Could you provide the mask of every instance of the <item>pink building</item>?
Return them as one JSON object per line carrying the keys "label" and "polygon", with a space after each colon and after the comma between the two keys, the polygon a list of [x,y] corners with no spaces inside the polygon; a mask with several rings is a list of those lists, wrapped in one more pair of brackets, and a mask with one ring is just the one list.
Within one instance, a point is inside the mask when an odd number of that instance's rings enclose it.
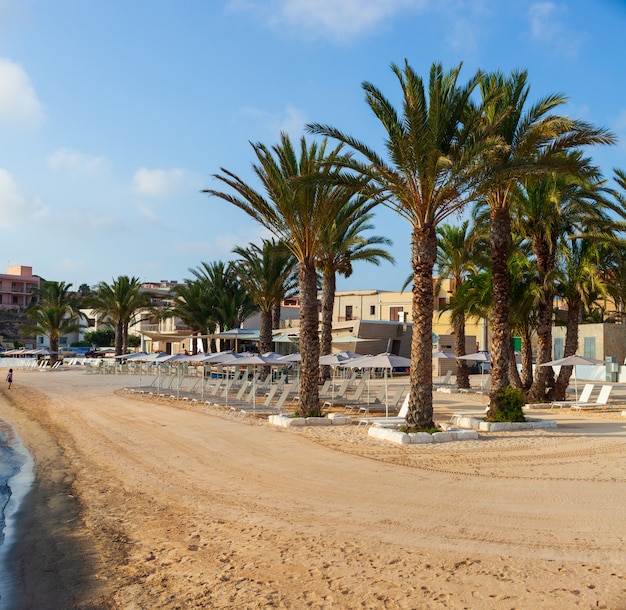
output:
{"label": "pink building", "polygon": [[33,277],[32,267],[24,266],[8,266],[5,274],[0,274],[0,308],[5,309],[20,309],[25,307],[31,303],[32,299],[32,293],[40,287],[40,277]]}

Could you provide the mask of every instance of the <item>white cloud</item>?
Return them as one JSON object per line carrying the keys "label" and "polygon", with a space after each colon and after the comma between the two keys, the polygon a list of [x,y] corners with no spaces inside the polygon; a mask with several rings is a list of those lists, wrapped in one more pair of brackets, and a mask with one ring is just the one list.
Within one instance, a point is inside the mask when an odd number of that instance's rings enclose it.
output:
{"label": "white cloud", "polygon": [[62,148],[50,154],[47,160],[50,167],[56,170],[67,170],[78,173],[94,174],[110,170],[110,165],[107,159],[102,156],[92,156],[70,149]]}
{"label": "white cloud", "polygon": [[44,121],[44,106],[39,100],[28,75],[21,66],[5,58],[0,58],[0,121],[11,124],[20,124],[29,127],[37,127]]}
{"label": "white cloud", "polygon": [[0,168],[0,228],[7,229],[25,225],[31,222],[40,220],[46,217],[48,212],[47,208],[38,197],[28,198],[8,171]]}
{"label": "white cloud", "polygon": [[168,170],[141,168],[135,172],[133,179],[135,193],[152,197],[162,197],[189,190],[199,190],[201,182],[198,177],[182,169],[173,168]]}
{"label": "white cloud", "polygon": [[273,26],[295,28],[301,31],[305,31],[314,36],[325,35],[339,39],[353,38],[363,33],[371,31],[380,26],[383,22],[401,12],[408,10],[420,11],[428,5],[430,0],[283,0],[275,0],[262,8],[256,3],[246,0],[230,0],[227,5],[227,9],[238,12],[251,12],[260,13],[263,18]]}
{"label": "white cloud", "polygon": [[277,140],[281,132],[286,132],[294,142],[303,135],[305,126],[309,121],[304,112],[288,103],[282,111],[273,113],[265,110],[250,107],[242,108],[238,112],[243,116],[252,119],[256,124],[262,128],[263,132],[268,134]]}
{"label": "white cloud", "polygon": [[558,5],[553,2],[546,1],[532,4],[529,10],[530,34],[533,41],[547,47],[551,47],[556,53],[568,57],[577,57],[587,38],[586,34],[582,32],[576,32],[569,29],[561,18],[567,15],[567,7],[563,5]]}

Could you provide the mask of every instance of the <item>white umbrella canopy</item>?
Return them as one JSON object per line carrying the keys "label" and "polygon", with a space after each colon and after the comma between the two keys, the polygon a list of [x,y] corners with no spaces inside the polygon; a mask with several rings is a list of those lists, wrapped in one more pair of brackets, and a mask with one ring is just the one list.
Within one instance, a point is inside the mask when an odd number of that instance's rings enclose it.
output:
{"label": "white umbrella canopy", "polygon": [[141,352],[124,354],[122,355],[116,356],[116,358],[122,360],[122,359],[129,360],[140,359],[149,355],[144,351]]}
{"label": "white umbrella canopy", "polygon": [[478,362],[491,362],[490,356],[488,352],[475,352],[477,353],[469,354],[462,356],[458,357],[457,359],[477,361]]}
{"label": "white umbrella canopy", "polygon": [[603,362],[599,360],[584,357],[577,355],[572,355],[570,356],[540,364],[537,366],[564,366],[587,365],[594,365],[603,364]]}
{"label": "white umbrella canopy", "polygon": [[[480,362],[491,362],[490,354],[486,351],[482,351],[471,354],[468,354],[464,356],[459,357],[456,359],[464,360]],[[481,389],[484,389],[484,367],[481,367]]]}
{"label": "white umbrella canopy", "polygon": [[595,365],[602,364],[602,361],[590,358],[586,358],[575,354],[563,358],[539,364],[538,366],[572,366],[575,385],[575,396],[578,401],[578,392],[576,371],[575,366],[578,365]]}
{"label": "white umbrella canopy", "polygon": [[290,363],[297,363],[301,362],[301,354],[300,352],[296,352],[294,353],[282,356],[281,357],[277,359],[281,362]]}
{"label": "white umbrella canopy", "polygon": [[411,359],[393,354],[389,353],[380,353],[382,354],[364,356],[361,358],[349,360],[345,365],[350,368],[381,368],[385,369],[402,368],[406,368],[411,366]]}
{"label": "white umbrella canopy", "polygon": [[347,351],[342,351],[344,352],[333,353],[320,356],[319,361],[320,365],[341,366],[345,363],[353,359],[362,357],[364,356]]}
{"label": "white umbrella canopy", "polygon": [[441,351],[437,351],[432,353],[432,358],[437,359],[454,359],[456,358],[454,354],[449,352]]}

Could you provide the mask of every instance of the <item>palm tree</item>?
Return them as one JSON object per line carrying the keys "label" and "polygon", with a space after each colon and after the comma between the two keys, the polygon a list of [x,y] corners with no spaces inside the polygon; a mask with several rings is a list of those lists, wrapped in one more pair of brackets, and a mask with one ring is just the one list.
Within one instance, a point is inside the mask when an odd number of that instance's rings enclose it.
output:
{"label": "palm tree", "polygon": [[[581,161],[581,172],[585,170],[588,176],[584,177],[561,173],[550,174],[538,179],[527,180],[523,188],[514,189],[514,199],[513,222],[515,227],[530,243],[536,260],[540,290],[537,317],[537,364],[550,361],[552,357],[553,300],[555,295],[554,278],[558,243],[570,235],[606,228],[609,222],[604,212],[602,193],[604,183],[592,168],[585,167],[586,162],[575,152],[574,157]],[[528,397],[529,402],[542,402],[546,397],[546,392],[554,386],[554,375],[551,367],[538,366]]]}
{"label": "palm tree", "polygon": [[77,309],[75,297],[69,291],[72,285],[61,282],[48,281],[43,283],[38,291],[38,301],[27,309],[26,315],[30,323],[23,327],[26,332],[48,336],[50,344],[50,361],[53,365],[58,359],[59,340],[61,336],[79,331],[81,315]]}
{"label": "palm tree", "polygon": [[[208,321],[208,332],[213,333],[217,328],[221,331],[237,328],[249,317],[258,311],[258,309],[249,293],[240,283],[235,264],[231,262],[216,261],[211,263],[204,262],[196,269],[189,269],[195,278],[203,285],[206,291],[210,313]],[[211,351],[215,350],[215,345],[212,340]]]}
{"label": "palm tree", "polygon": [[[361,196],[346,203],[341,209],[334,220],[323,228],[321,237],[324,247],[318,259],[318,266],[322,273],[321,322],[320,353],[325,354],[331,353],[332,339],[332,320],[336,289],[336,273],[348,278],[352,272],[352,262],[363,261],[377,265],[384,259],[394,264],[394,259],[388,251],[378,246],[391,246],[391,240],[381,236],[364,236],[365,232],[374,228],[370,221],[373,216],[370,212],[374,203],[365,201]],[[322,367],[322,378],[329,378],[329,367]]]}
{"label": "palm tree", "polygon": [[366,144],[332,127],[316,124],[307,127],[311,132],[334,138],[358,152],[366,161],[351,160],[350,167],[369,182],[374,195],[412,225],[413,316],[408,423],[410,427],[421,428],[433,426],[432,377],[432,320],[434,308],[432,276],[437,254],[437,226],[447,218],[463,209],[475,186],[480,184],[484,167],[481,162],[496,142],[479,129],[482,124],[479,110],[470,100],[482,74],[476,73],[465,86],[458,83],[461,65],[445,73],[440,64],[432,64],[428,88],[405,60],[404,70],[395,65],[391,67],[400,84],[403,96],[403,105],[400,115],[379,89],[369,82],[363,83],[366,101],[385,129],[387,159],[380,156]]}
{"label": "palm tree", "polygon": [[269,352],[272,348],[273,313],[287,295],[291,295],[297,284],[296,271],[297,262],[292,253],[287,249],[283,243],[273,240],[263,240],[261,247],[252,243],[246,248],[237,246],[233,251],[242,258],[235,263],[235,268],[240,281],[260,311],[260,339],[259,346],[261,353]]}
{"label": "palm tree", "polygon": [[[486,246],[484,238],[476,227],[469,229],[469,221],[465,220],[459,227],[445,223],[437,228],[438,248],[436,265],[438,274],[435,290],[437,294],[444,278],[452,278],[452,291],[459,289],[469,274],[477,272],[486,266]],[[458,358],[466,355],[465,342],[465,312],[458,305],[451,310],[453,332],[455,340],[455,354]],[[456,382],[458,388],[470,388],[467,360],[457,360],[457,367]]]}
{"label": "palm tree", "polygon": [[[594,239],[579,238],[575,239],[563,240],[560,245],[556,262],[556,291],[564,300],[567,305],[566,336],[563,357],[576,354],[578,347],[578,336],[579,326],[584,309],[589,306],[601,296],[608,293],[600,269],[603,265],[601,256],[603,249]],[[572,366],[562,366],[555,384],[554,400],[565,400],[566,391],[572,372]]]}
{"label": "palm tree", "polygon": [[[515,71],[508,78],[497,71],[481,79],[481,87],[485,121],[495,129],[503,144],[490,159],[492,174],[485,200],[490,210],[490,248],[492,260],[493,301],[492,364],[492,397],[509,384],[509,377],[511,333],[509,315],[508,259],[511,245],[510,193],[515,184],[526,177],[571,169],[568,158],[562,152],[597,143],[614,144],[615,137],[604,129],[597,129],[584,122],[553,114],[555,109],[567,101],[563,95],[549,95],[531,106],[527,105],[529,90],[526,71]],[[499,408],[492,399],[491,410]]]}
{"label": "palm tree", "polygon": [[128,329],[135,315],[140,309],[149,308],[151,304],[151,299],[149,293],[141,291],[141,283],[138,277],[120,276],[109,284],[101,281],[96,287],[94,295],[85,299],[85,303],[97,314],[102,315],[106,319],[110,319],[115,327],[115,356],[128,353]]}
{"label": "palm tree", "polygon": [[[215,329],[211,328],[212,313],[210,294],[205,283],[199,280],[191,280],[187,279],[182,283],[173,287],[170,291],[175,300],[174,305],[166,309],[163,313],[164,318],[175,316],[179,318],[189,327],[193,334],[202,338],[204,352],[208,352],[208,334]],[[197,354],[197,341],[193,340],[192,345],[192,354]]]}
{"label": "palm tree", "polygon": [[319,354],[317,283],[316,259],[322,252],[321,230],[334,220],[345,201],[343,197],[344,185],[336,184],[340,174],[335,164],[341,160],[339,147],[327,154],[326,143],[308,145],[305,138],[301,139],[299,156],[295,151],[287,134],[282,133],[279,143],[270,149],[261,143],[251,144],[258,162],[253,165],[253,171],[262,184],[262,191],[256,190],[233,173],[223,168],[213,177],[229,187],[232,192],[224,192],[212,189],[202,191],[239,207],[284,242],[298,261],[298,278],[300,293],[300,345],[301,349],[300,412],[304,415],[320,415],[318,380]]}

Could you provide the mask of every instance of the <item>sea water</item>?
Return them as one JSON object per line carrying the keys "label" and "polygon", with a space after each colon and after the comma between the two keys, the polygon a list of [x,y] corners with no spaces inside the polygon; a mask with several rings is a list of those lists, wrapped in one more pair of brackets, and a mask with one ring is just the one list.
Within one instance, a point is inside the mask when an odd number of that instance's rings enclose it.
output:
{"label": "sea water", "polygon": [[8,552],[10,548],[16,541],[16,526],[17,514],[21,504],[31,487],[34,479],[33,460],[23,443],[10,422],[0,418],[0,608],[8,608],[10,604],[11,591],[13,587],[13,581],[10,568],[7,564]]}

